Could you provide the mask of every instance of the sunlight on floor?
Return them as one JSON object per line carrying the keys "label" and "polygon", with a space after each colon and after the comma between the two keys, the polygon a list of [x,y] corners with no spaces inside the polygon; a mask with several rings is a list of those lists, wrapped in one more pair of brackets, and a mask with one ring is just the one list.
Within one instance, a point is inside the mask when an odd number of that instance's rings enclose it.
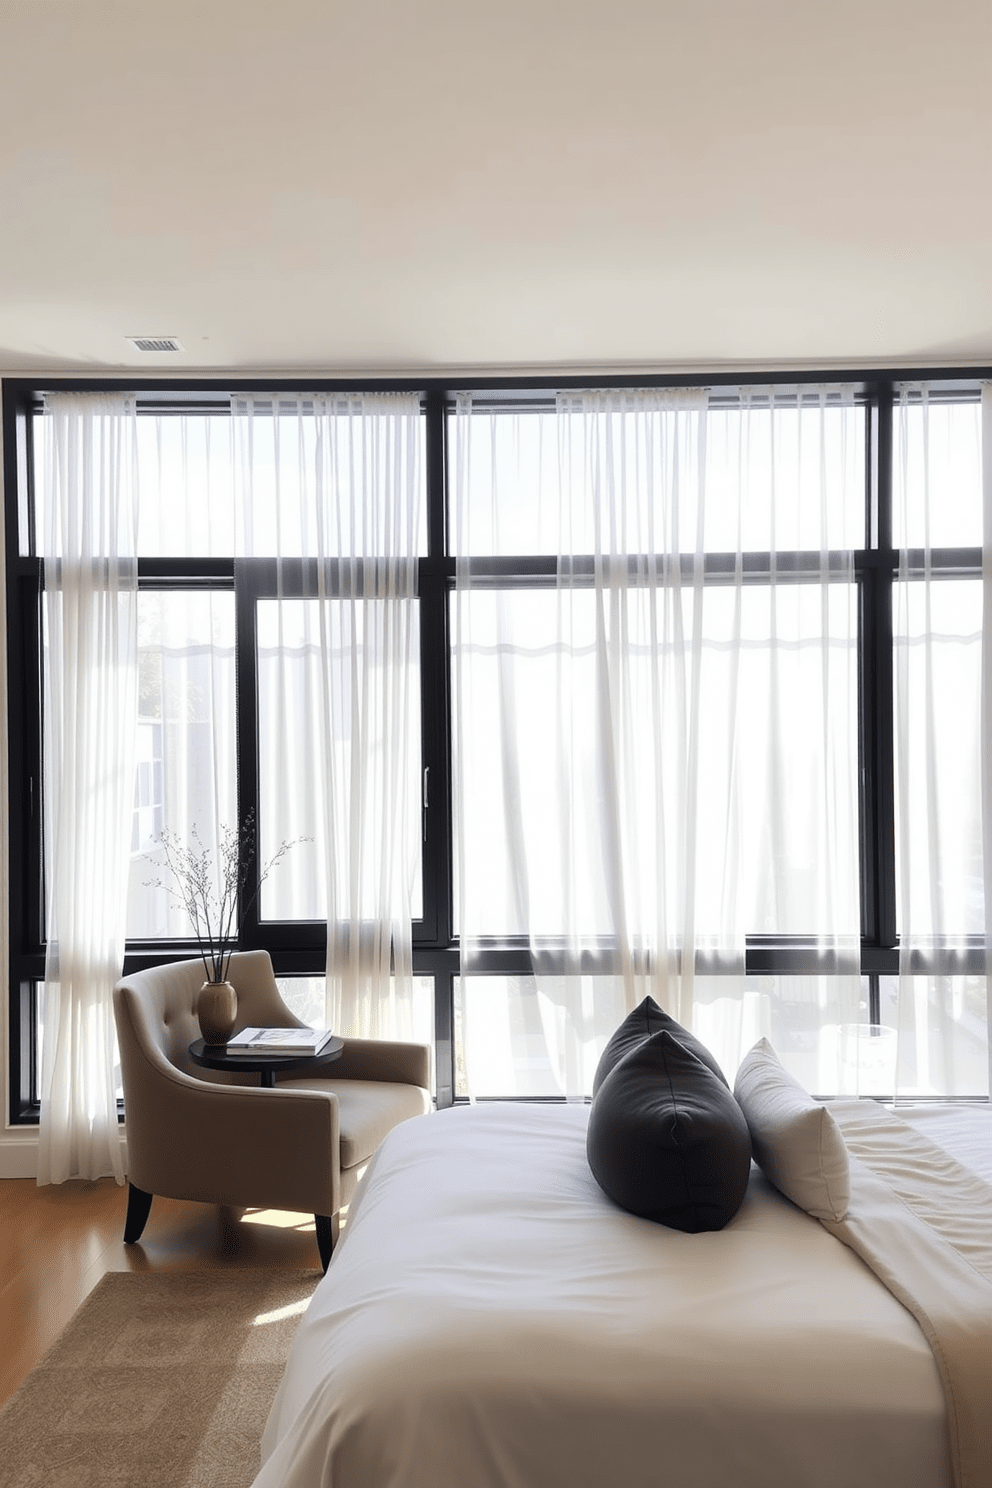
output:
{"label": "sunlight on floor", "polygon": [[259,1315],[253,1319],[253,1326],[260,1326],[282,1321],[294,1316],[302,1316],[309,1305],[310,1298],[305,1298],[298,1301]]}
{"label": "sunlight on floor", "polygon": [[[246,1209],[239,1220],[243,1224],[251,1224],[311,1234],[315,1232],[315,1222],[313,1214],[269,1209]],[[339,1217],[341,1228],[345,1226],[350,1206],[344,1205],[340,1211]]]}
{"label": "sunlight on floor", "polygon": [[292,1229],[302,1233],[313,1233],[315,1228],[314,1215],[268,1209],[248,1209],[243,1215],[240,1222],[244,1224],[253,1224],[285,1229]]}

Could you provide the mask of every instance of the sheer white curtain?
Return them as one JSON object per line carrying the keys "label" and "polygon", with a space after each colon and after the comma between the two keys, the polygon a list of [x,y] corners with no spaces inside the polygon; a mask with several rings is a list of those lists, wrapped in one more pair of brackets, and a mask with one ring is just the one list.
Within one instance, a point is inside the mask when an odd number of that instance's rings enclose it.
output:
{"label": "sheer white curtain", "polygon": [[122,970],[134,783],[137,612],[135,408],[133,398],[65,394],[46,399],[43,506],[40,534],[44,567],[45,785],[45,838],[48,947],[43,1002],[43,1045],[38,1184],[112,1174],[123,1183],[117,1112],[112,989]]}
{"label": "sheer white curtain", "polygon": [[[704,741],[729,726],[720,675],[720,652],[727,654],[728,614],[740,608],[738,707],[726,748],[733,749],[742,810],[739,839],[724,850],[714,816],[700,822],[700,841],[717,847],[700,861],[700,890],[736,860],[741,898],[740,918],[760,953],[760,937],[799,939],[812,954],[812,968],[801,975],[696,977],[694,1025],[730,1073],[755,1038],[765,1034],[806,1088],[826,1094],[857,1089],[860,1076],[850,1047],[866,1003],[860,977],[858,754],[858,606],[852,550],[865,542],[864,414],[849,386],[801,386],[791,390],[741,389],[736,404],[712,398],[708,415],[707,550],[723,547],[734,528],[732,585],[707,585],[705,604]],[[702,802],[710,802],[709,767],[700,784]]]}
{"label": "sheer white curtain", "polygon": [[[900,943],[899,976],[883,1006],[884,1036],[896,1041],[896,1092],[902,1096],[987,1096],[989,1092],[989,1012],[986,974],[975,967],[974,947],[988,947],[992,893],[992,746],[989,733],[992,684],[992,404],[987,386],[979,403],[943,398],[926,384],[901,388],[895,412],[893,540],[900,553],[894,600],[898,932]],[[954,576],[936,555],[938,548],[982,547],[983,578]]]}
{"label": "sheer white curtain", "polygon": [[[814,1088],[838,1088],[841,1028],[858,1018],[857,635],[852,550],[864,533],[858,411],[848,390],[810,388],[776,401],[758,389],[716,403],[705,393],[615,392],[560,395],[554,413],[485,409],[463,397],[455,421],[452,512],[456,565],[455,642],[455,783],[465,1082],[476,1093],[580,1095],[588,1090],[602,1043],[626,1011],[649,992],[678,1019],[697,1028],[730,1074],[754,1037],[767,1032]],[[802,935],[816,943],[818,976],[744,979],[745,934]],[[525,552],[557,555],[555,588],[498,581],[487,558]],[[499,979],[481,975],[489,939],[524,938],[533,975]]]}
{"label": "sheer white curtain", "polygon": [[[190,937],[194,932],[164,864],[161,834],[166,831],[182,844],[208,852],[219,879],[219,845],[224,831],[237,823],[235,644],[235,598],[233,590],[171,585],[164,589],[144,588],[138,596],[138,733],[134,823],[129,880],[127,934],[131,938]],[[230,409],[221,403],[214,412],[141,413],[137,427],[137,457],[140,488],[138,550],[145,558],[229,557],[241,554],[239,509],[234,494]]]}
{"label": "sheer white curtain", "polygon": [[257,604],[261,859],[267,861],[284,841],[301,841],[262,890],[263,918],[287,912],[328,922],[326,1020],[343,1034],[368,1037],[424,1037],[422,1010],[414,1008],[411,925],[419,885],[420,796],[419,638],[416,575],[422,524],[423,422],[416,394],[348,395],[236,399],[233,404],[235,483],[245,514],[244,548],[249,556],[275,556],[275,584]]}
{"label": "sheer white curtain", "polygon": [[259,856],[267,862],[283,840],[305,837],[263,887],[262,917],[315,918],[330,923],[326,1015],[332,1025],[353,1034],[431,1037],[432,999],[411,976],[411,918],[419,884],[420,735],[416,565],[422,531],[422,421],[416,396],[244,399],[215,411],[136,416],[135,398],[58,395],[49,399],[38,463],[43,500],[36,531],[45,566],[45,789],[48,956],[43,1002],[40,1182],[123,1173],[119,1151],[112,989],[121,969],[126,936],[185,936],[191,931],[162,866],[161,831],[210,850],[236,818],[235,593],[218,586],[137,590],[137,556],[258,559],[241,578],[251,592],[258,651],[261,799]]}

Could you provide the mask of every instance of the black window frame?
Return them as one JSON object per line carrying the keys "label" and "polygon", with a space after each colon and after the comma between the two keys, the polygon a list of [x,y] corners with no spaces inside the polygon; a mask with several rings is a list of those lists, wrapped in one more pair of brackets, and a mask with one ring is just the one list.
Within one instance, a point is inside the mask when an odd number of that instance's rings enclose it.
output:
{"label": "black window frame", "polygon": [[[33,549],[32,495],[34,418],[44,391],[133,391],[150,411],[219,409],[221,399],[244,392],[418,392],[425,421],[427,551],[418,564],[421,652],[422,761],[428,804],[424,814],[424,916],[414,929],[413,973],[434,978],[436,1098],[439,1107],[456,1101],[454,979],[459,975],[459,948],[453,929],[450,604],[456,569],[447,541],[447,437],[449,416],[460,391],[500,400],[545,401],[559,389],[597,387],[801,388],[803,383],[852,384],[865,406],[865,543],[854,555],[858,604],[858,724],[862,934],[861,971],[869,987],[867,1021],[879,1021],[879,978],[897,973],[893,705],[892,592],[900,557],[892,545],[892,441],[894,404],[898,385],[931,381],[952,397],[974,397],[988,369],[911,369],[717,375],[460,379],[164,379],[142,384],[133,379],[15,378],[2,381],[7,609],[9,824],[10,883],[9,1120],[13,1127],[38,1121],[37,989],[44,976],[45,953],[42,894],[40,618],[43,568]],[[238,819],[258,805],[257,733],[254,712],[254,604],[273,590],[262,559],[138,559],[139,588],[234,589],[237,615]],[[256,907],[248,913],[240,945],[269,949],[279,975],[322,975],[326,928],[317,922],[261,922]],[[747,936],[746,975],[816,974],[815,945],[802,937]],[[521,975],[532,971],[526,941],[510,938],[485,944],[472,975]],[[487,559],[495,582],[547,583],[555,573],[555,557],[525,556]],[[125,969],[130,971],[196,953],[192,941],[128,942]],[[941,574],[982,577],[980,548],[934,553],[933,568]],[[969,946],[969,969],[984,971],[984,944]],[[940,971],[939,950],[929,969]]]}

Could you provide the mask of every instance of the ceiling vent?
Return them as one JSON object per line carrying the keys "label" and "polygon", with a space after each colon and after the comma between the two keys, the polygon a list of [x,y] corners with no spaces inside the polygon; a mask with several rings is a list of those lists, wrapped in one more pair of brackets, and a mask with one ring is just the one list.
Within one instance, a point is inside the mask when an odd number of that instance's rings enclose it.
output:
{"label": "ceiling vent", "polygon": [[126,337],[135,350],[144,353],[175,353],[183,350],[180,342],[175,337],[156,337],[147,336],[143,337]]}

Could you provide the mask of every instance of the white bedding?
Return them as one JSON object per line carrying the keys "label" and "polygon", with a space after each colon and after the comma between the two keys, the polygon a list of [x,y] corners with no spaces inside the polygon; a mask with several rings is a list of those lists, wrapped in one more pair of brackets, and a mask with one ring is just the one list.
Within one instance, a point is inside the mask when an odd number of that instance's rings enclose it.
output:
{"label": "white bedding", "polygon": [[[833,1110],[850,1158],[850,1207],[842,1221],[820,1218],[826,1229],[853,1249],[913,1315],[929,1342],[942,1378],[954,1478],[957,1488],[988,1488],[992,1481],[992,1433],[988,1414],[992,1395],[992,1189],[982,1176],[930,1139],[920,1122],[912,1123],[870,1101],[836,1103]],[[988,1121],[975,1118],[975,1127],[988,1136]]]}
{"label": "white bedding", "polygon": [[[355,1203],[344,1237],[303,1321],[265,1433],[258,1488],[602,1488],[617,1481],[627,1488],[828,1488],[950,1488],[951,1472],[942,1387],[930,1348],[916,1322],[855,1254],[773,1190],[755,1169],[740,1213],[723,1231],[691,1236],[625,1214],[601,1194],[584,1156],[587,1107],[518,1104],[455,1109],[406,1123],[388,1136]],[[950,1123],[927,1133],[955,1150]]]}

